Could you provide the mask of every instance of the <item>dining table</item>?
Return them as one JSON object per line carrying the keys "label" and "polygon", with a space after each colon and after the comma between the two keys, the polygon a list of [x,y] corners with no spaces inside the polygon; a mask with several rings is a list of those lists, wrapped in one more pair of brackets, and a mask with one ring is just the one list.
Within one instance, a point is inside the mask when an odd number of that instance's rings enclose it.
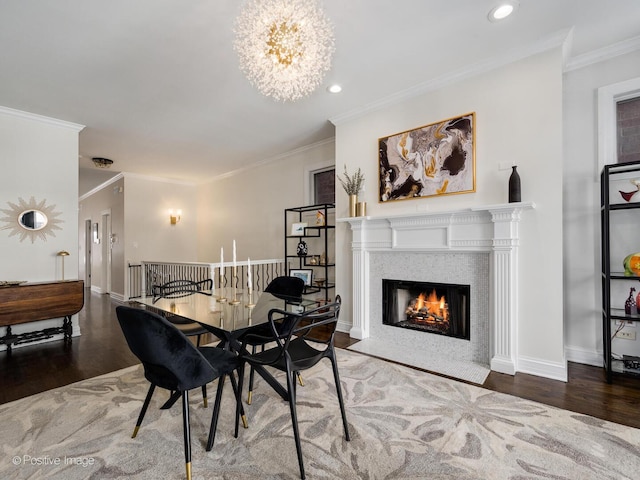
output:
{"label": "dining table", "polygon": [[[285,312],[300,313],[318,306],[320,302],[316,300],[252,290],[252,291],[230,288],[213,290],[204,290],[174,297],[144,296],[136,299],[137,303],[141,304],[147,309],[164,316],[178,316],[186,320],[197,322],[221,341],[219,347],[241,354],[242,336],[253,328],[269,321],[269,312],[276,308]],[[255,371],[285,400],[288,400],[288,392],[264,367],[254,367]],[[282,319],[287,315],[282,314]]]}

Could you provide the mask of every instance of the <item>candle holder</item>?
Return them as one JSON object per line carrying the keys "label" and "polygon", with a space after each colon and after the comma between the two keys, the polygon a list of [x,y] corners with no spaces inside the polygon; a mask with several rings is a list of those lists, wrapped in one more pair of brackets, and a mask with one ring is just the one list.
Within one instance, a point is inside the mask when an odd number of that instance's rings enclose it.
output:
{"label": "candle holder", "polygon": [[254,302],[253,304],[252,294],[252,290],[249,290],[248,299],[248,303],[244,306],[249,309],[250,309],[249,315],[249,319],[251,319],[251,311],[255,306]]}
{"label": "candle holder", "polygon": [[237,305],[241,302],[237,299],[237,266],[234,266],[233,269],[233,299],[229,301],[230,306],[231,305]]}
{"label": "candle holder", "polygon": [[224,277],[221,272],[219,279],[220,279],[220,287],[219,285],[220,291],[220,296],[216,297],[219,303],[226,303],[227,299],[224,295],[224,289],[225,291],[224,284]]}
{"label": "candle holder", "polygon": [[216,312],[217,310],[217,298],[212,296],[209,302],[209,308],[210,312]]}

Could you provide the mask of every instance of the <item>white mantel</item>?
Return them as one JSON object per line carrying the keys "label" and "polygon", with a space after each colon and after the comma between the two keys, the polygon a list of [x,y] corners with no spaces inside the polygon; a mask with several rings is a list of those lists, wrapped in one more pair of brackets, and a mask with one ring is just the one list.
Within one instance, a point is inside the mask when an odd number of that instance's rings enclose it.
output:
{"label": "white mantel", "polygon": [[522,211],[535,208],[534,202],[514,203],[475,207],[452,211],[426,212],[388,216],[339,218],[337,222],[348,222],[352,231],[353,283],[353,325],[349,333],[353,338],[364,339],[369,337],[371,316],[370,311],[369,254],[373,252],[416,252],[425,253],[490,252],[490,309],[491,339],[490,366],[492,370],[513,375],[517,370],[518,282],[518,265],[519,225]]}

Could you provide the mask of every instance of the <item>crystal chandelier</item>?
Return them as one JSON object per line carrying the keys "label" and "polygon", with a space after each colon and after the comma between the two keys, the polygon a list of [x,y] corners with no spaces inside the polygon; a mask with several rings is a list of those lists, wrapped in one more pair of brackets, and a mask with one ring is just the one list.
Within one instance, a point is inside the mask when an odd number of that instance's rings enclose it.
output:
{"label": "crystal chandelier", "polygon": [[308,95],[318,87],[322,80],[324,73],[330,69],[334,46],[333,29],[328,19],[315,0],[249,0],[236,20],[234,31],[236,37],[234,45],[239,57],[241,69],[253,85],[263,94],[281,101],[293,101]]}

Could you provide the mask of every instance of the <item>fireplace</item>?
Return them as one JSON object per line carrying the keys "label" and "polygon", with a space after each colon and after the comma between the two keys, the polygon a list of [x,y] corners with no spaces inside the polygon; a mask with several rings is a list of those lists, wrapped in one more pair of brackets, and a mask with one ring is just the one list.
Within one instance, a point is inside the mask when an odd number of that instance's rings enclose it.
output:
{"label": "fireplace", "polygon": [[[462,361],[471,366],[489,364],[492,370],[513,375],[518,369],[517,343],[519,279],[518,269],[519,227],[522,211],[536,207],[531,201],[448,211],[413,213],[375,217],[352,217],[335,220],[350,224],[352,233],[352,317],[351,336],[361,340],[350,348],[433,371],[432,358],[425,360],[426,354],[446,358],[439,373],[456,376]],[[390,278],[471,285],[468,301],[471,319],[470,340],[440,335],[424,335],[405,328],[398,328],[383,324],[382,280]],[[482,383],[488,372],[484,367],[484,376],[473,382]]]}
{"label": "fireplace", "polygon": [[470,286],[466,285],[382,279],[382,323],[386,325],[470,340]]}

